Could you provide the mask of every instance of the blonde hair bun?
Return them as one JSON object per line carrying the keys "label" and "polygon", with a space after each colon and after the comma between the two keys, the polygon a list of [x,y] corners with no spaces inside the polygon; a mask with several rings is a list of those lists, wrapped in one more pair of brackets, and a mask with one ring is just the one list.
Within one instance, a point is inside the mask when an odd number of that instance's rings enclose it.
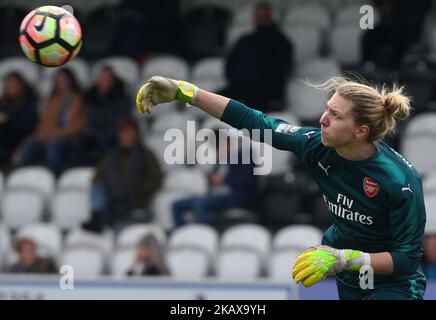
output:
{"label": "blonde hair bun", "polygon": [[403,93],[403,88],[394,87],[392,92],[388,93],[384,96],[384,105],[388,113],[395,119],[402,120],[407,118],[410,114],[410,101],[409,97],[405,96]]}

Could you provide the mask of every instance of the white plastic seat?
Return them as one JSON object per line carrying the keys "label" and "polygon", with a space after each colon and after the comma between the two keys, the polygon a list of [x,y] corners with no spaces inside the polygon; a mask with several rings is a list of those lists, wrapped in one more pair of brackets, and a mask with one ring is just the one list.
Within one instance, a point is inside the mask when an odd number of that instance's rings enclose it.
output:
{"label": "white plastic seat", "polygon": [[195,117],[194,117],[188,113],[183,112],[179,112],[175,110],[173,112],[169,112],[162,116],[157,116],[153,123],[151,127],[151,134],[161,134],[163,142],[163,135],[167,130],[172,129],[179,129],[186,134],[187,128],[187,121],[195,121]]}
{"label": "white plastic seat", "polygon": [[[24,77],[25,80],[31,84],[36,84],[38,81],[40,69],[36,64],[32,62],[28,59],[22,56],[13,57],[5,58],[0,60],[0,82],[3,82],[4,77],[8,75],[9,73],[13,72],[17,72]],[[3,86],[1,86],[0,93],[1,94],[3,90]]]}
{"label": "white plastic seat", "polygon": [[121,249],[115,251],[114,255],[110,258],[110,265],[111,275],[118,278],[123,278],[127,276],[127,273],[135,257],[136,252],[136,248],[127,248]]}
{"label": "white plastic seat", "polygon": [[428,151],[434,149],[436,134],[436,127],[434,124],[436,120],[436,113],[422,113],[410,119],[402,136],[401,147],[401,153],[415,168],[420,174],[424,176],[436,170],[436,161],[435,157],[429,156]]}
{"label": "white plastic seat", "polygon": [[185,225],[178,228],[173,232],[169,238],[168,243],[169,249],[172,249],[182,247],[186,247],[199,248],[204,251],[208,253],[210,257],[214,257],[216,255],[218,248],[218,234],[216,230],[210,226],[202,224],[188,224],[190,225]]}
{"label": "white plastic seat", "polygon": [[39,254],[43,256],[48,256],[57,257],[61,250],[62,246],[62,237],[61,233],[59,229],[56,225],[49,223],[35,223],[37,224],[32,224],[21,227],[17,232],[14,239],[28,238],[32,240],[36,243]]}
{"label": "white plastic seat", "polygon": [[0,224],[0,270],[4,270],[3,269],[6,265],[7,259],[9,255],[13,250],[12,249],[13,244],[12,243],[11,235],[8,228],[2,224]]}
{"label": "white plastic seat", "polygon": [[[178,169],[186,163],[186,144],[185,140],[184,135],[178,131],[174,137],[170,131],[168,134],[168,141],[165,141],[165,134],[155,134],[145,135],[143,143],[152,151],[158,160],[161,165],[161,169],[165,172],[168,172],[172,170]],[[166,156],[170,157],[170,159],[165,159]]]}
{"label": "white plastic seat", "polygon": [[117,236],[116,241],[116,246],[118,249],[127,248],[136,248],[141,239],[146,235],[153,234],[163,247],[166,243],[166,236],[164,231],[159,225],[152,223],[136,223],[127,226],[120,230]]}
{"label": "white plastic seat", "polygon": [[220,243],[221,249],[238,248],[247,248],[259,253],[262,257],[266,257],[270,251],[271,245],[271,235],[267,229],[259,225],[248,223],[233,226],[227,229],[222,233]]}
{"label": "white plastic seat", "polygon": [[69,190],[74,189],[72,190],[90,191],[92,184],[92,180],[95,174],[95,169],[92,167],[79,167],[73,168],[67,170],[62,173],[58,179],[57,188],[59,190]]}
{"label": "white plastic seat", "polygon": [[60,191],[55,194],[51,204],[51,221],[62,229],[70,229],[78,226],[89,219],[91,215],[90,202],[90,193],[78,190],[69,190],[67,191]]}
{"label": "white plastic seat", "polygon": [[319,56],[321,47],[321,32],[316,26],[306,25],[292,25],[290,26],[285,26],[283,30],[285,34],[290,40],[294,46],[295,50],[295,62],[297,65],[303,62],[314,58],[315,57]]}
{"label": "white plastic seat", "polygon": [[103,67],[108,66],[112,68],[114,72],[128,87],[128,92],[133,92],[136,94],[135,90],[138,82],[140,73],[139,68],[135,60],[127,57],[119,56],[111,56],[98,61],[92,66],[91,71],[91,78],[95,81]]}
{"label": "white plastic seat", "polygon": [[68,265],[72,267],[74,271],[74,277],[81,279],[91,279],[99,277],[102,273],[104,269],[104,257],[101,251],[97,249],[93,248],[81,247],[83,248],[75,248],[67,249],[62,255],[60,260],[62,265]]}
{"label": "white plastic seat", "polygon": [[314,59],[307,61],[303,64],[299,66],[296,72],[299,79],[306,79],[313,83],[319,83],[324,81],[332,77],[341,75],[341,69],[337,61],[331,58],[318,57]]}
{"label": "white plastic seat", "polygon": [[196,168],[189,168],[185,167],[187,168],[182,168],[168,172],[164,180],[163,189],[167,191],[185,191],[190,192],[197,195],[203,195],[207,193],[208,187],[208,181],[206,176],[200,169]]}
{"label": "white plastic seat", "polygon": [[3,219],[3,223],[10,228],[16,228],[40,221],[43,213],[44,205],[44,199],[42,195],[36,192],[29,190],[9,190],[4,193],[1,203],[1,208]]}
{"label": "white plastic seat", "polygon": [[433,194],[426,194],[424,200],[425,201],[426,213],[427,214],[426,219],[425,233],[436,233],[436,193],[431,193]]}
{"label": "white plastic seat", "polygon": [[95,233],[85,230],[81,228],[77,227],[70,230],[65,238],[64,244],[64,248],[70,249],[83,247],[96,249],[101,252],[106,256],[111,255],[114,247],[114,235],[111,230],[107,230],[100,234]]}
{"label": "white plastic seat", "polygon": [[292,250],[281,250],[277,251],[274,251],[271,255],[268,260],[268,267],[267,265],[268,273],[268,279],[279,280],[289,282],[294,282],[292,275],[292,269],[295,263],[297,255],[301,253],[300,251]]}
{"label": "white plastic seat", "polygon": [[192,82],[196,84],[199,87],[205,90],[215,92],[225,86],[226,80],[224,72],[225,62],[223,58],[219,57],[215,57],[213,58],[206,58],[201,60],[194,65],[191,70],[192,78]]}
{"label": "white plastic seat", "polygon": [[152,58],[146,62],[141,71],[141,77],[144,82],[153,76],[158,75],[178,80],[184,80],[189,81],[190,78],[189,73],[189,67],[186,61],[182,58],[177,56],[171,55],[159,55]]}
{"label": "white plastic seat", "polygon": [[323,235],[321,231],[317,228],[311,225],[292,225],[283,228],[278,231],[273,237],[272,246],[274,250],[285,249],[304,250],[314,245],[320,245]]}
{"label": "white plastic seat", "polygon": [[425,177],[424,178],[423,183],[423,187],[425,194],[434,193],[436,193],[436,172],[432,172],[434,173],[430,173]]}
{"label": "white plastic seat", "polygon": [[29,166],[16,169],[9,174],[6,180],[6,189],[24,189],[33,190],[41,193],[47,199],[52,195],[55,189],[55,178],[52,172],[48,169],[44,167],[36,166]]}
{"label": "white plastic seat", "polygon": [[201,279],[207,276],[210,266],[210,261],[207,253],[201,250],[190,248],[179,248],[167,251],[166,258],[171,276],[178,279]]}
{"label": "white plastic seat", "polygon": [[175,201],[184,198],[192,196],[192,193],[185,191],[177,190],[179,191],[165,191],[163,190],[158,193],[153,200],[152,204],[152,208],[154,215],[154,222],[160,226],[166,231],[173,229],[175,225],[172,210],[172,206]]}
{"label": "white plastic seat", "polygon": [[216,270],[216,275],[218,279],[237,280],[256,280],[261,274],[262,264],[261,259],[258,253],[251,250],[234,248],[230,249],[222,250],[217,257]]}
{"label": "white plastic seat", "polygon": [[314,88],[305,83],[295,80],[290,80],[287,85],[287,100],[289,104],[288,110],[297,116],[301,120],[315,120],[319,119],[324,111],[324,107],[329,97],[326,91]]}
{"label": "white plastic seat", "polygon": [[360,63],[362,58],[361,39],[363,34],[363,30],[357,25],[352,24],[348,25],[341,25],[336,27],[331,30],[330,35],[330,44],[332,57],[339,63],[342,65],[352,65]]}
{"label": "white plastic seat", "polygon": [[321,30],[328,30],[331,25],[331,18],[329,13],[327,9],[320,4],[313,3],[290,7],[285,14],[283,24],[288,25],[306,24],[315,26]]}

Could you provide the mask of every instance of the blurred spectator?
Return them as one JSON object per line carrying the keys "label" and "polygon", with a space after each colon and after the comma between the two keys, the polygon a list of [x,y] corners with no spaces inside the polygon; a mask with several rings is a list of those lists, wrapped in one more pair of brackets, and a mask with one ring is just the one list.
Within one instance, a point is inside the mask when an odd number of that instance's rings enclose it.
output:
{"label": "blurred spectator", "polygon": [[142,146],[139,139],[138,127],[135,121],[130,119],[120,121],[118,132],[118,145],[111,149],[98,164],[91,193],[92,218],[82,226],[86,229],[92,231],[101,232],[105,226],[119,228],[137,218],[144,218],[146,209],[152,197],[162,184],[162,176],[159,163],[152,152]]}
{"label": "blurred spectator", "polygon": [[423,265],[424,272],[428,280],[436,280],[436,234],[430,234],[426,236],[424,244],[424,267]]}
{"label": "blurred spectator", "polygon": [[[217,155],[218,159],[222,159],[227,155],[227,164],[219,164],[225,161],[219,161],[209,175],[209,193],[204,196],[196,196],[178,200],[174,202],[172,207],[175,224],[177,228],[185,223],[185,212],[191,211],[197,223],[213,224],[215,220],[215,214],[227,209],[238,208],[255,209],[257,202],[257,181],[256,177],[253,173],[254,165],[250,158],[250,163],[244,164],[242,160],[242,151],[240,147],[237,151],[238,163],[231,163],[230,159],[231,150],[230,139],[228,136],[224,143],[217,143]],[[218,133],[216,130],[216,135],[218,138]]]}
{"label": "blurred spectator", "polygon": [[86,93],[86,122],[84,143],[85,147],[84,153],[89,157],[88,162],[95,163],[102,155],[116,144],[117,126],[119,120],[129,116],[130,110],[129,100],[124,90],[123,82],[117,77],[112,69],[106,66],[102,69],[97,78],[95,85]]}
{"label": "blurred spectator", "polygon": [[43,258],[38,256],[36,244],[32,240],[25,238],[20,238],[16,243],[16,250],[19,255],[19,261],[8,268],[8,272],[15,273],[57,273],[58,271],[55,262],[50,258]]}
{"label": "blurred spectator", "polygon": [[243,36],[229,53],[226,65],[226,76],[230,85],[221,93],[223,94],[238,99],[249,105],[254,106],[258,109],[265,112],[283,109],[285,85],[287,79],[293,68],[293,47],[290,42],[273,21],[272,16],[272,11],[270,5],[266,3],[261,3],[256,6],[254,16],[256,28],[254,32]]}
{"label": "blurred spectator", "polygon": [[5,77],[3,93],[0,99],[0,168],[4,170],[9,166],[11,157],[15,149],[21,144],[22,140],[30,134],[34,132],[37,121],[37,96],[35,92],[19,73],[12,72]]}
{"label": "blurred spectator", "polygon": [[83,98],[78,82],[71,71],[67,69],[60,69],[55,76],[55,85],[52,93],[45,105],[35,133],[30,136],[27,140],[14,155],[13,161],[15,165],[33,165],[45,159],[50,169],[58,176],[70,159],[74,164],[79,162],[79,135],[84,127],[85,121]]}
{"label": "blurred spectator", "polygon": [[371,61],[380,67],[391,68],[395,69],[399,67],[403,58],[413,43],[419,42],[421,37],[422,29],[425,17],[431,5],[431,0],[426,0],[414,2],[407,0],[375,0],[374,3],[380,9],[381,17],[379,24],[373,29],[367,30],[362,38],[362,52],[364,61]]}
{"label": "blurred spectator", "polygon": [[164,257],[163,249],[159,242],[154,235],[149,234],[141,239],[137,247],[136,255],[129,270],[127,271],[127,275],[131,276],[140,275],[168,275],[169,273]]}

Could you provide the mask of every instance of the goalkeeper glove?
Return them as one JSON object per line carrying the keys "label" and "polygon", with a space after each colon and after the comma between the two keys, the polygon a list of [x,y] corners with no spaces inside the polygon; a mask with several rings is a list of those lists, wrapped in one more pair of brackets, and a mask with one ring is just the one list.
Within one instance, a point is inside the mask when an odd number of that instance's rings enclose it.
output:
{"label": "goalkeeper glove", "polygon": [[174,100],[178,100],[187,103],[191,103],[197,95],[198,89],[195,85],[184,81],[179,81],[158,76],[152,76],[139,90],[136,99],[136,105],[139,112],[143,114],[146,113],[151,114],[151,108],[156,105],[161,103],[170,102]]}
{"label": "goalkeeper glove", "polygon": [[299,255],[297,257],[292,272],[292,276],[297,283],[301,281],[305,287],[309,287],[325,278],[328,275],[334,275],[344,270],[352,270],[359,271],[361,266],[366,265],[370,265],[370,255],[361,251],[348,249],[337,249],[323,245],[317,245],[309,248]]}

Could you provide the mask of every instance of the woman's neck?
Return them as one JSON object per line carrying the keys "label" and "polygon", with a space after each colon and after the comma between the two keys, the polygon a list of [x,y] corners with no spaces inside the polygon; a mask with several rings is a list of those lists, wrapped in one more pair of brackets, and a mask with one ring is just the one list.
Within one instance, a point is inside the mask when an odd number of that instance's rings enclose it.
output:
{"label": "woman's neck", "polygon": [[337,153],[343,158],[347,160],[358,161],[367,159],[376,153],[376,148],[374,144],[375,143],[368,143],[364,142],[366,143],[353,143],[349,144],[339,147],[335,148]]}

